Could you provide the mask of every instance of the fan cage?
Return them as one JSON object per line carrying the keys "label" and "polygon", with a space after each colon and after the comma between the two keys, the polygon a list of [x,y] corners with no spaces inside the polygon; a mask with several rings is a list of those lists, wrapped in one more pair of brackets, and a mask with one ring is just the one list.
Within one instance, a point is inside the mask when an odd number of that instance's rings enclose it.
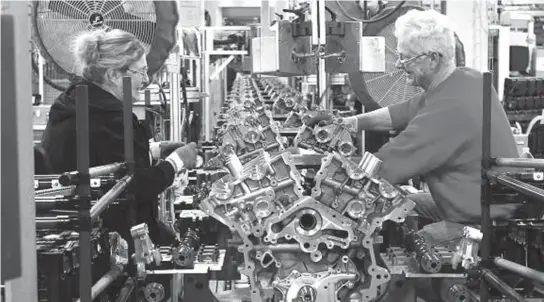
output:
{"label": "fan cage", "polygon": [[[155,7],[153,1],[139,1],[35,1],[34,6],[34,36],[42,47],[42,53],[68,75],[73,75],[75,71],[75,65],[71,47],[76,36],[82,32],[99,28],[117,28],[134,34],[142,43],[148,53],[154,38],[156,16]],[[91,25],[94,21],[95,26]]]}
{"label": "fan cage", "polygon": [[384,107],[407,100],[419,93],[423,91],[421,88],[410,85],[407,81],[407,77],[404,71],[396,67],[397,55],[396,49],[398,40],[394,35],[394,23],[390,23],[376,35],[385,38],[385,72],[364,72],[363,75],[368,93],[372,96],[375,102]]}

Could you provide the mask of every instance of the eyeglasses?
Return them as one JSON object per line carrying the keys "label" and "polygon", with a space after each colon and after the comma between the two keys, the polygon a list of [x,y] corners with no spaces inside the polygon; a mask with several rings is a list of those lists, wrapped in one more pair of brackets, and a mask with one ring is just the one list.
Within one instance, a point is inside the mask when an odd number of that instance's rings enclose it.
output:
{"label": "eyeglasses", "polygon": [[138,74],[144,78],[145,79],[149,78],[148,77],[147,71],[141,71],[130,69],[128,69],[128,71]]}
{"label": "eyeglasses", "polygon": [[[404,65],[413,61],[419,58],[424,56],[428,56],[432,54],[433,53],[425,53],[409,58],[407,58],[403,59],[401,54],[398,54],[397,52],[397,60],[400,65]],[[442,57],[442,54],[438,53],[439,57]]]}

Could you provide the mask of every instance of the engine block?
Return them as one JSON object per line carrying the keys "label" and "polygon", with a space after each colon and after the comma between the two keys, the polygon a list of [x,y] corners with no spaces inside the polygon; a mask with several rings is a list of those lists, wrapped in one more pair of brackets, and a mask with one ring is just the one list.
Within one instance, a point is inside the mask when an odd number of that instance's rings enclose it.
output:
{"label": "engine block", "polygon": [[[355,130],[351,124],[344,123],[341,118],[334,118],[332,123],[328,125],[322,126],[317,125],[312,128],[305,125],[302,125],[299,129],[299,131],[294,139],[294,146],[312,150],[322,153],[326,152],[335,151],[343,156],[348,157],[353,156],[357,150],[352,137],[355,133]],[[314,113],[318,114],[316,112],[310,112],[309,114]],[[309,118],[305,116],[302,119]]]}
{"label": "engine block", "polygon": [[302,184],[309,181],[302,176],[293,162],[293,156],[289,151],[274,155],[262,150],[257,157],[243,165],[236,153],[232,151],[226,155],[226,165],[230,173],[214,183],[208,197],[201,202],[200,207],[204,212],[226,225],[241,242],[238,248],[244,260],[239,272],[249,277],[252,302],[278,301],[290,302],[295,301],[321,302],[330,301],[375,301],[384,293],[391,276],[387,269],[380,266],[376,259],[375,240],[385,220],[401,223],[414,205],[402,190],[388,183],[376,174],[381,162],[370,153],[366,153],[358,164],[336,152],[326,153],[314,178],[315,184],[309,193],[304,191]]}

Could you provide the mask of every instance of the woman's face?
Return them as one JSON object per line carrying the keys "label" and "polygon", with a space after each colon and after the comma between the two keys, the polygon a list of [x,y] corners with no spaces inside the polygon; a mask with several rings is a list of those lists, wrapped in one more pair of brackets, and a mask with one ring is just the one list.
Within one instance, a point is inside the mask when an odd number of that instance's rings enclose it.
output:
{"label": "woman's face", "polygon": [[131,65],[126,74],[132,77],[132,92],[133,96],[137,101],[140,98],[139,91],[144,88],[144,86],[148,83],[149,79],[147,72],[148,72],[148,68],[147,63],[146,56],[144,55],[136,62]]}
{"label": "woman's face", "polygon": [[140,101],[140,91],[145,85],[149,80],[147,73],[148,68],[146,58],[144,54],[140,59],[129,66],[126,72],[113,72],[113,75],[110,77],[111,81],[112,89],[116,92],[116,96],[121,100],[123,99],[123,77],[130,76],[131,78],[132,93],[132,97],[134,101]]}

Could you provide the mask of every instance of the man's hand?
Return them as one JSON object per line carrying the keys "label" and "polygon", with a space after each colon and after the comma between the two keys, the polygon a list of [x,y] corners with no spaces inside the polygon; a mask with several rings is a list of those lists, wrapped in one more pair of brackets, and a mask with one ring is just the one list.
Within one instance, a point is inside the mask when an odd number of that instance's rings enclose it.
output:
{"label": "man's hand", "polygon": [[177,173],[181,172],[184,169],[192,169],[196,167],[197,162],[197,158],[198,152],[196,143],[193,142],[179,148],[178,148],[165,159],[172,164]]}

